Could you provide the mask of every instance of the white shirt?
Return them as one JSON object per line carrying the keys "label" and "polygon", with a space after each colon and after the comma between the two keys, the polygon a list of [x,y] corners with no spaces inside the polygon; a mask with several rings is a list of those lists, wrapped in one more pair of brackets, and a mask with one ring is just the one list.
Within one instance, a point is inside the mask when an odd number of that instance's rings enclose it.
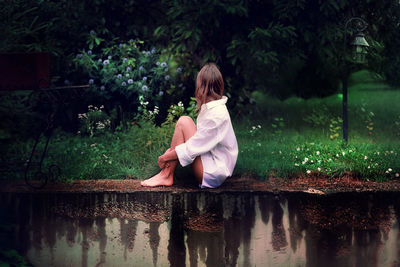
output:
{"label": "white shirt", "polygon": [[224,182],[226,178],[232,175],[236,162],[238,154],[238,147],[237,142],[226,105],[227,97],[223,96],[221,99],[212,101],[202,105],[197,120],[197,130],[195,134],[184,143],[175,147],[179,162],[183,167],[192,163],[197,156],[201,156],[203,168],[203,181],[201,185],[202,188],[207,187],[214,188],[219,186]]}

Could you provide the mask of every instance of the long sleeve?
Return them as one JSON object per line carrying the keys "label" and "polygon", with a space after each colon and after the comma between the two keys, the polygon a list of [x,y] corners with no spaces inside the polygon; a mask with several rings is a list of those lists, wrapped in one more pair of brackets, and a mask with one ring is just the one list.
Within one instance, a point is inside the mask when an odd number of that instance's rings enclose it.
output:
{"label": "long sleeve", "polygon": [[221,118],[214,118],[212,119],[208,119],[203,121],[201,125],[197,130],[195,134],[184,143],[177,146],[175,148],[180,164],[184,167],[192,163],[196,157],[201,155],[212,150],[221,140],[221,135],[220,130],[224,128],[223,125],[227,123],[227,121]]}

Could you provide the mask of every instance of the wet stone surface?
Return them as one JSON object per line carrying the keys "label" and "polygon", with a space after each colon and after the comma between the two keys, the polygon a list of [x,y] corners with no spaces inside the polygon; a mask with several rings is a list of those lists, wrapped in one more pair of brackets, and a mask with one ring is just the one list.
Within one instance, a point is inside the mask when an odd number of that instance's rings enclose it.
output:
{"label": "wet stone surface", "polygon": [[400,234],[399,229],[400,193],[340,193],[332,195],[320,195],[301,193],[274,194],[270,193],[194,192],[179,193],[163,192],[136,192],[132,193],[34,193],[4,193],[0,195],[1,218],[7,218],[10,223],[9,231],[10,245],[18,246],[20,254],[35,266],[364,266],[398,266],[400,257]]}

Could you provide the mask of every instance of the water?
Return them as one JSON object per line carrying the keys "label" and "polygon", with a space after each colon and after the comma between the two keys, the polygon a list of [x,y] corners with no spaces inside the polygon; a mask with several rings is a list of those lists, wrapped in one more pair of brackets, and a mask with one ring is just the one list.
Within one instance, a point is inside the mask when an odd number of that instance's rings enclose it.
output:
{"label": "water", "polygon": [[3,218],[13,218],[10,244],[19,247],[20,253],[36,266],[263,266],[399,266],[400,252],[400,235],[399,231],[400,199],[397,194],[341,194],[330,196],[320,196],[301,194],[280,195],[243,193],[184,193],[139,192],[128,194],[4,194],[0,196]]}

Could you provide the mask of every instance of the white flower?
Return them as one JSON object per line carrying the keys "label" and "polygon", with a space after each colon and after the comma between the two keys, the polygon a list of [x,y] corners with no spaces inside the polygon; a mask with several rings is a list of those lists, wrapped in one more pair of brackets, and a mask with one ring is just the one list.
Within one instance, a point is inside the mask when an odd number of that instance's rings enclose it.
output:
{"label": "white flower", "polygon": [[342,155],[345,156],[345,152],[342,152]]}
{"label": "white flower", "polygon": [[300,150],[299,146],[298,148],[296,148],[297,151],[301,151]]}
{"label": "white flower", "polygon": [[309,174],[311,173],[311,170],[308,170],[306,171],[308,175]]}
{"label": "white flower", "polygon": [[380,152],[378,150],[377,155],[380,155]]}
{"label": "white flower", "polygon": [[336,157],[339,157],[338,153],[337,155],[336,153]]}
{"label": "white flower", "polygon": [[366,168],[370,169],[372,167],[369,166]]}
{"label": "white flower", "polygon": [[312,160],[309,162],[313,163],[315,161]]}
{"label": "white flower", "polygon": [[367,160],[369,158],[366,156],[365,155],[364,160]]}
{"label": "white flower", "polygon": [[399,177],[400,175],[398,172],[397,174],[396,172],[395,177]]}
{"label": "white flower", "polygon": [[354,150],[349,150],[349,153],[352,153],[353,151]]}
{"label": "white flower", "polygon": [[304,159],[304,162],[307,162],[309,160],[306,156]]}
{"label": "white flower", "polygon": [[261,144],[262,143],[257,143],[257,147],[258,145],[260,148]]}
{"label": "white flower", "polygon": [[299,166],[299,164],[297,163],[293,164],[296,166]]}
{"label": "white flower", "polygon": [[393,170],[390,168],[388,168],[388,171],[391,172]]}
{"label": "white flower", "polygon": [[320,151],[318,151],[317,150],[316,155],[320,155]]}
{"label": "white flower", "polygon": [[319,167],[316,169],[319,171],[321,171],[321,168]]}
{"label": "white flower", "polygon": [[261,125],[256,126],[259,128],[261,128]]}
{"label": "white flower", "polygon": [[386,174],[390,173],[388,172],[390,171],[385,171]]}
{"label": "white flower", "polygon": [[255,130],[256,128],[256,126],[252,126],[252,130]]}

